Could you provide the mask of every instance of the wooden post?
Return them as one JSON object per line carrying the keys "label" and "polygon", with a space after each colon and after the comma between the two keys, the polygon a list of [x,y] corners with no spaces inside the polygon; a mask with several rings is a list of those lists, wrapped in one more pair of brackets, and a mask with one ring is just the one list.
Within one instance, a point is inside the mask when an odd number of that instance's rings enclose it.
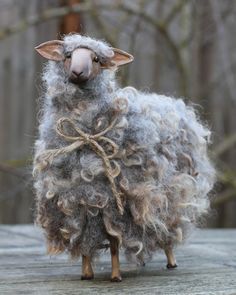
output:
{"label": "wooden post", "polygon": [[[72,32],[76,32],[81,33],[83,30],[82,25],[82,21],[81,14],[77,13],[71,13],[63,17],[62,21],[60,25],[60,32],[63,34],[67,34]],[[80,0],[65,0],[61,2],[64,5],[72,6],[75,4],[79,4],[80,2]]]}

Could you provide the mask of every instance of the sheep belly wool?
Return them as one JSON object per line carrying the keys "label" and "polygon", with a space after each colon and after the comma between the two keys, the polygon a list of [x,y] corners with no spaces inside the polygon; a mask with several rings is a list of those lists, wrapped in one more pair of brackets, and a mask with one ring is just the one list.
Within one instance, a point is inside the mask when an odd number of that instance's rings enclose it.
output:
{"label": "sheep belly wool", "polygon": [[[190,230],[198,221],[200,216],[209,210],[208,192],[212,189],[214,181],[214,169],[207,156],[207,147],[211,132],[200,123],[193,108],[185,105],[183,100],[150,93],[143,93],[131,87],[119,88],[115,81],[115,70],[103,70],[99,75],[82,87],[67,82],[62,62],[49,61],[45,67],[43,77],[45,88],[39,130],[39,138],[36,142],[34,168],[37,210],[36,211],[36,221],[45,231],[49,253],[69,252],[73,258],[82,255],[94,257],[102,248],[106,247],[108,235],[115,236],[129,258],[138,261],[151,257],[153,252],[167,246],[173,247],[184,240]],[[77,35],[69,35],[64,38],[66,50],[82,46],[92,49],[102,58],[108,58],[111,53],[110,47],[104,42]]]}

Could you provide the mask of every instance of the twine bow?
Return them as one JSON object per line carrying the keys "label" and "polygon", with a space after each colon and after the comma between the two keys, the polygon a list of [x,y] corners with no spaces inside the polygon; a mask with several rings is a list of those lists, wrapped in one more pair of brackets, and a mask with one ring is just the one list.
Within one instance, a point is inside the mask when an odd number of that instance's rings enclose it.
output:
{"label": "twine bow", "polygon": [[[124,210],[121,197],[122,193],[118,191],[116,186],[115,179],[120,173],[120,167],[117,162],[113,159],[118,151],[118,146],[110,139],[104,136],[105,134],[115,126],[117,119],[116,117],[107,128],[100,132],[94,135],[86,133],[79,128],[75,124],[71,119],[67,118],[62,118],[57,121],[56,130],[57,134],[66,140],[73,143],[67,146],[57,149],[46,150],[36,158],[36,162],[40,165],[36,165],[36,169],[42,170],[48,166],[52,164],[54,158],[58,156],[58,155],[67,154],[81,148],[85,145],[88,145],[102,160],[104,165],[105,173],[110,183],[111,189],[116,201],[120,214],[123,215]],[[107,143],[113,150],[111,154],[107,154],[105,150],[101,145],[101,142]],[[64,126],[65,122],[76,135],[74,136],[66,134],[64,130]],[[115,166],[114,170],[112,167],[112,161]]]}

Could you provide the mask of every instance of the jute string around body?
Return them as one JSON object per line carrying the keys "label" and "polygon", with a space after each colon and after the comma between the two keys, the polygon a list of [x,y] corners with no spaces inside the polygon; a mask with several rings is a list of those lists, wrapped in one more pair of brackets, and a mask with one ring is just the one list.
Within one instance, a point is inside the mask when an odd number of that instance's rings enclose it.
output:
{"label": "jute string around body", "polygon": [[[66,140],[73,143],[63,148],[47,150],[40,154],[36,159],[36,170],[43,170],[54,161],[52,160],[59,155],[67,154],[81,148],[85,145],[87,145],[102,159],[104,166],[105,173],[110,183],[111,189],[116,201],[119,211],[122,216],[124,210],[121,197],[122,193],[118,191],[116,186],[115,179],[120,173],[120,168],[117,162],[112,158],[117,154],[118,150],[118,146],[110,139],[104,136],[105,134],[115,126],[117,119],[116,117],[108,127],[99,133],[93,135],[86,133],[79,128],[75,124],[71,119],[67,118],[62,118],[57,121],[56,130],[57,134]],[[103,142],[107,143],[111,146],[113,150],[112,154],[108,155],[104,149],[98,142]],[[64,128],[63,129],[65,123],[75,132],[76,136],[72,136],[65,133]],[[116,166],[113,170],[111,163],[111,161]]]}

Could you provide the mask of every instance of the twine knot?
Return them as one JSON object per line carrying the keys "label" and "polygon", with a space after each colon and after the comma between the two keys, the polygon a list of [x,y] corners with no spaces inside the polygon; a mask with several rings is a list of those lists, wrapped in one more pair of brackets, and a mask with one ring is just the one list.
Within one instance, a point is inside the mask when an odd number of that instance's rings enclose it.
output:
{"label": "twine knot", "polygon": [[[116,125],[117,119],[116,117],[107,128],[100,132],[96,134],[90,134],[86,133],[77,126],[71,119],[63,117],[58,120],[56,126],[56,131],[58,135],[67,141],[72,142],[68,146],[56,149],[47,150],[40,154],[36,159],[35,170],[44,170],[47,166],[52,164],[54,158],[60,155],[67,154],[77,149],[81,149],[83,146],[87,145],[102,159],[104,166],[106,176],[110,183],[111,189],[116,201],[120,214],[123,215],[124,210],[122,200],[122,193],[118,191],[116,186],[115,179],[120,173],[120,167],[118,163],[113,159],[117,153],[119,149],[116,143],[109,138],[104,135]],[[74,135],[67,134],[65,131],[65,123],[71,129]],[[109,153],[101,144],[101,142],[106,143],[105,147],[110,146],[113,153]],[[116,167],[112,169],[112,163]]]}

